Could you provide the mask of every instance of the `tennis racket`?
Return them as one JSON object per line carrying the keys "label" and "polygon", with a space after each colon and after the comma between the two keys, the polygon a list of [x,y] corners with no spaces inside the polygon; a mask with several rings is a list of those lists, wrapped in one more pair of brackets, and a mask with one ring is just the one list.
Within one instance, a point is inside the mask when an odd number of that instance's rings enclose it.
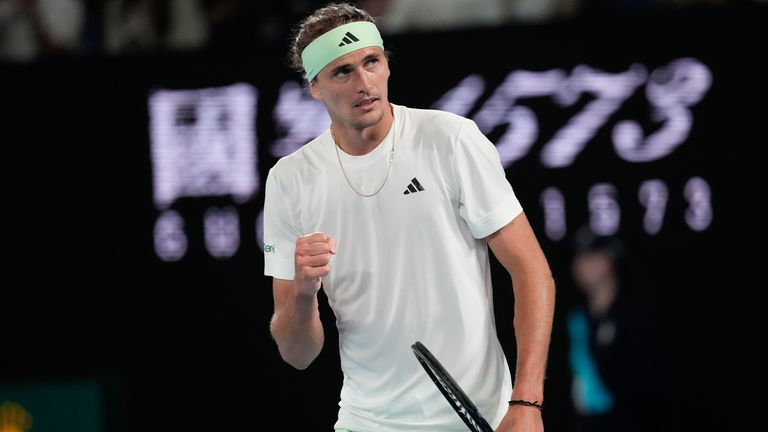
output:
{"label": "tennis racket", "polygon": [[470,431],[487,432],[494,432],[494,430],[479,412],[477,408],[474,404],[457,383],[427,348],[421,342],[417,341],[411,346],[416,357],[426,372],[459,416],[469,428]]}

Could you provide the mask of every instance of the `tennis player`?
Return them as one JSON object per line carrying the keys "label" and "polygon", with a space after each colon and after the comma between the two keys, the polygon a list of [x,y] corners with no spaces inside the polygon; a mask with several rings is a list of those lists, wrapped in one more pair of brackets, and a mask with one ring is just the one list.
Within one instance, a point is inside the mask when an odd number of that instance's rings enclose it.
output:
{"label": "tennis player", "polygon": [[[324,329],[318,311],[318,290],[323,288],[336,317],[343,380],[336,431],[466,431],[466,427],[421,368],[410,349],[414,341],[423,341],[443,364],[497,431],[543,431],[541,404],[554,307],[554,285],[548,263],[502,167],[496,149],[471,120],[444,111],[414,109],[388,102],[389,65],[382,39],[372,16],[343,2],[318,9],[297,26],[292,49],[293,62],[307,80],[312,97],[324,103],[332,122],[329,129],[294,153],[279,160],[268,174],[264,212],[265,274],[273,277],[274,311],[270,329],[283,359],[300,370],[308,367],[324,347]],[[515,297],[514,316],[517,356],[514,379],[496,333],[488,248],[510,274]]]}

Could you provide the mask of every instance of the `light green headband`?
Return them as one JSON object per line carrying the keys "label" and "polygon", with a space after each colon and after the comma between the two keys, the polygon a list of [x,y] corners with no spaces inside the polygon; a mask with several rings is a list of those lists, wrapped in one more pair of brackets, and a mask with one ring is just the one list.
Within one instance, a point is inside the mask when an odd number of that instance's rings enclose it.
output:
{"label": "light green headband", "polygon": [[307,46],[301,53],[301,57],[307,80],[312,81],[323,68],[333,61],[342,56],[359,49],[374,46],[384,49],[381,36],[375,24],[368,21],[356,21],[339,26],[318,37]]}

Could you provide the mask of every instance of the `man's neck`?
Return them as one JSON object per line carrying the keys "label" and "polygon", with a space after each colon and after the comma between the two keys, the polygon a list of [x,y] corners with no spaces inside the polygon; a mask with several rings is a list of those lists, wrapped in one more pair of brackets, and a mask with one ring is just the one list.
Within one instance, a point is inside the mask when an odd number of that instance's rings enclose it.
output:
{"label": "man's neck", "polygon": [[380,122],[369,127],[363,128],[340,127],[335,123],[331,125],[331,130],[335,143],[346,153],[353,156],[361,156],[371,152],[384,140],[393,124],[394,116],[393,118],[392,107],[384,116]]}

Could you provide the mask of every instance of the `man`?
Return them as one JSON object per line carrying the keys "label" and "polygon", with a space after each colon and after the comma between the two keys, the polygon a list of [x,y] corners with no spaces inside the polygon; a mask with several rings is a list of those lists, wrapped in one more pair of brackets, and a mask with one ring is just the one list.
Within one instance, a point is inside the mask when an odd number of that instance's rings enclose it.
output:
{"label": "man", "polygon": [[[341,365],[344,377],[336,430],[363,431],[464,431],[466,427],[424,372],[410,348],[416,340],[428,347],[461,385],[491,424],[500,431],[543,431],[540,408],[553,312],[554,286],[548,264],[505,175],[495,148],[470,120],[445,112],[412,109],[388,103],[387,83],[390,72],[383,43],[372,18],[366,12],[345,4],[332,4],[316,11],[299,25],[293,48],[294,64],[304,72],[312,97],[324,103],[332,121],[330,129],[272,167],[267,180],[265,204],[265,274],[272,276],[275,310],[270,329],[283,359],[300,370],[309,366],[323,348],[324,332],[319,316],[317,294],[322,285],[337,319]],[[495,332],[488,246],[512,276],[515,298],[515,331],[518,357],[513,393],[511,372]]]}

